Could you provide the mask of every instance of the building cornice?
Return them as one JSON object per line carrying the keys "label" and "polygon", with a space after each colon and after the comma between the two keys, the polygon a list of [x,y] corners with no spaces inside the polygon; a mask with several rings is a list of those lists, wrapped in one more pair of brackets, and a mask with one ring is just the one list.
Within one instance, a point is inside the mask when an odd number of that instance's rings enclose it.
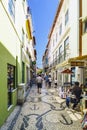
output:
{"label": "building cornice", "polygon": [[60,0],[60,3],[59,3],[57,11],[55,16],[51,30],[48,36],[49,40],[51,36],[53,31],[58,17],[62,6],[64,1],[65,0]]}

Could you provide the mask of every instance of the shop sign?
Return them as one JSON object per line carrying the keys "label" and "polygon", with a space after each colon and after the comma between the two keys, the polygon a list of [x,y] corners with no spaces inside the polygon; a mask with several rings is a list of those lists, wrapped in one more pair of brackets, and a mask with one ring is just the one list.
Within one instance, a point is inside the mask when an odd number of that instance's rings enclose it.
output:
{"label": "shop sign", "polygon": [[71,64],[71,66],[77,66],[81,67],[84,66],[84,62],[78,61],[72,61]]}

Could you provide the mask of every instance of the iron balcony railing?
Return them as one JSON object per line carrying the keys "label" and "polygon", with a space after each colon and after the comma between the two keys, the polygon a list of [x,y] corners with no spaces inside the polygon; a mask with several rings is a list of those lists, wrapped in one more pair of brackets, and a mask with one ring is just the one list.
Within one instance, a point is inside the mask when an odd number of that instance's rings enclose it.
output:
{"label": "iron balcony railing", "polygon": [[52,68],[61,63],[64,61],[69,59],[69,52],[68,54],[66,49],[65,51],[63,51],[54,59],[53,60],[50,64],[49,62],[47,63],[44,62],[43,65],[44,68],[52,69]]}
{"label": "iron balcony railing", "polygon": [[49,66],[50,68],[54,67],[59,64],[68,59],[70,57],[65,53],[64,52],[64,51],[56,57],[53,61],[53,62],[49,64]]}

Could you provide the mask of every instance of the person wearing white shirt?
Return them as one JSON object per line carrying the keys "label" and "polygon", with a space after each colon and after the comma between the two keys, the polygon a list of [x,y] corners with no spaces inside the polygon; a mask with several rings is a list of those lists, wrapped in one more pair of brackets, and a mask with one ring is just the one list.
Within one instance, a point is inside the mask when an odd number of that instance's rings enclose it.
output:
{"label": "person wearing white shirt", "polygon": [[57,86],[57,80],[56,78],[54,82],[55,84],[55,89]]}
{"label": "person wearing white shirt", "polygon": [[42,82],[43,80],[40,74],[39,77],[38,75],[36,79],[37,85],[38,93],[41,94]]}

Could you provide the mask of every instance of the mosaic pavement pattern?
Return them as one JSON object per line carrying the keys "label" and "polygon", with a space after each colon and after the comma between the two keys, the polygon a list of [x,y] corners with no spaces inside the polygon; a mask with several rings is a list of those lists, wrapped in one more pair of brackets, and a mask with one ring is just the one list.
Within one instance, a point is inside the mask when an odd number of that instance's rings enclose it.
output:
{"label": "mosaic pavement pattern", "polygon": [[82,130],[80,121],[81,121],[82,116],[81,115],[79,112],[74,111],[71,109],[66,108],[65,103],[65,99],[60,99],[62,98],[58,97],[58,93],[57,93],[56,89],[52,88],[48,89],[45,88],[45,85],[42,89],[42,93],[40,94],[37,93],[37,89],[36,86],[33,86],[27,97],[26,101],[23,105],[21,109],[20,113],[15,122],[14,127],[10,130]]}

